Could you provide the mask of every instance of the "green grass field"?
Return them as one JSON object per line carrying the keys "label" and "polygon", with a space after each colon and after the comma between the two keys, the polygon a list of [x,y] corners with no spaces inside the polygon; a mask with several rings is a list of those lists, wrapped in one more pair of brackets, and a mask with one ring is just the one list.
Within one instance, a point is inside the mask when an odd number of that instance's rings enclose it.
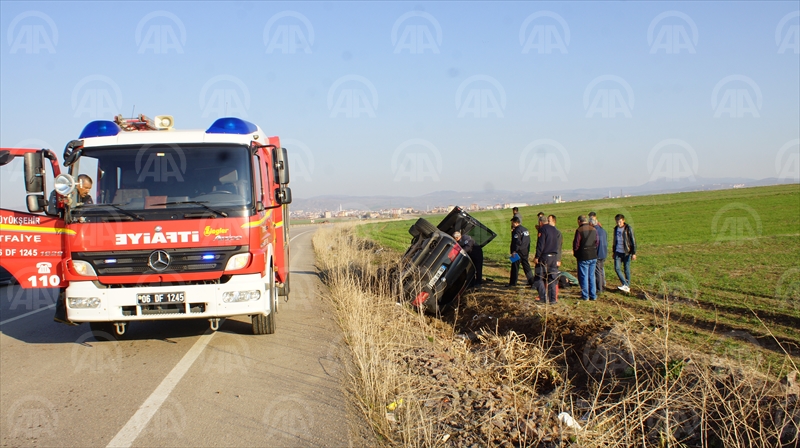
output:
{"label": "green grass field", "polygon": [[[702,338],[702,333],[737,332],[752,336],[759,344],[777,352],[781,351],[775,338],[796,357],[800,351],[800,184],[778,186],[659,195],[541,205],[520,209],[524,225],[533,231],[537,211],[557,215],[559,229],[564,236],[563,269],[575,274],[576,266],[571,250],[577,215],[595,211],[603,227],[608,231],[610,248],[615,214],[622,213],[635,231],[637,242],[637,260],[632,263],[632,289],[636,294],[629,296],[614,292],[606,292],[627,307],[642,314],[652,313],[652,306],[644,298],[646,294],[652,298],[669,297],[674,320],[687,324],[680,330],[684,339]],[[497,233],[498,237],[484,249],[488,274],[500,283],[507,278],[511,210],[475,212],[474,216]],[[391,249],[404,252],[410,241],[408,230],[413,220],[360,225],[360,233]],[[619,286],[610,257],[605,263],[608,286]],[[441,217],[426,217],[436,225]],[[534,235],[531,252],[536,248]]]}

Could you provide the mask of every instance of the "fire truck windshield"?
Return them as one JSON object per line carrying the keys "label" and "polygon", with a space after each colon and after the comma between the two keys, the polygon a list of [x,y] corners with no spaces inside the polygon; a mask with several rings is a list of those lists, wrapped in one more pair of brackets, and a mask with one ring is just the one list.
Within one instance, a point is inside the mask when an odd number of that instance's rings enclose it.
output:
{"label": "fire truck windshield", "polygon": [[88,175],[94,182],[89,193],[93,199],[93,204],[88,202],[73,208],[74,214],[85,215],[120,213],[120,209],[135,212],[146,219],[148,214],[163,214],[164,209],[214,212],[244,211],[252,206],[252,172],[250,152],[246,146],[210,144],[170,144],[166,145],[146,145],[85,148],[81,157],[71,168],[70,173],[77,178],[79,174]]}

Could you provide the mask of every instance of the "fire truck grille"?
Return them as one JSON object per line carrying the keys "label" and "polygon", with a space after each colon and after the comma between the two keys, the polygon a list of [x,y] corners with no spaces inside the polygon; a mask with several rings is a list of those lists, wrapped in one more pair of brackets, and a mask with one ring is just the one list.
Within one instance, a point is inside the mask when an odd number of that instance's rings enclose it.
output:
{"label": "fire truck grille", "polygon": [[[72,259],[85,261],[91,264],[99,276],[110,275],[138,275],[212,272],[223,270],[228,260],[232,255],[249,251],[247,246],[225,246],[223,247],[164,249],[127,251],[79,252],[72,253]],[[166,269],[157,272],[149,263],[151,255],[158,250],[162,250],[169,255],[169,264]],[[162,256],[162,260],[167,258]]]}

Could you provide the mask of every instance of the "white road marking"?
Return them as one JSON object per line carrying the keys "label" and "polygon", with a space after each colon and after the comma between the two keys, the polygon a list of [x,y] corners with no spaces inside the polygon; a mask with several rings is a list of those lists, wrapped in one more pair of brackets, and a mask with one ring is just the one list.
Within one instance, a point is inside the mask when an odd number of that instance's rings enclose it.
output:
{"label": "white road marking", "polygon": [[316,229],[312,230],[308,230],[298,234],[291,238],[290,237],[289,243],[298,237],[306,233],[312,232],[316,230]]}
{"label": "white road marking", "polygon": [[0,325],[1,325],[18,320],[39,312],[42,311],[54,308],[56,304],[52,304],[45,307],[40,308],[29,312],[27,312],[18,316],[1,321],[0,320]]}
{"label": "white road marking", "polygon": [[[130,447],[144,429],[163,403],[209,342],[214,334],[209,328],[184,356],[155,390],[141,406],[126,424],[109,443],[106,447]],[[306,233],[314,231],[308,230],[292,237],[289,242]],[[13,318],[15,319],[24,317],[24,315]]]}
{"label": "white road marking", "polygon": [[125,425],[106,447],[130,447],[176,386],[209,342],[215,333],[208,329],[190,349],[141,406]]}

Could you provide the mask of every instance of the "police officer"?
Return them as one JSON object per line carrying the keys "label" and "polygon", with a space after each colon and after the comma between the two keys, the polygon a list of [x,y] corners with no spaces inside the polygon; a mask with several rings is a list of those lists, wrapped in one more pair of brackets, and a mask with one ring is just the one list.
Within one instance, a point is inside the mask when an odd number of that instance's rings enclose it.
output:
{"label": "police officer", "polygon": [[533,285],[533,276],[528,259],[530,244],[530,234],[528,230],[520,224],[520,220],[517,216],[511,219],[512,231],[510,249],[511,256],[518,255],[519,260],[512,263],[509,284],[506,286],[511,287],[516,286],[518,278],[518,272],[521,264],[526,276],[528,285]]}
{"label": "police officer", "polygon": [[549,303],[553,304],[557,303],[557,281],[559,274],[560,258],[559,253],[562,240],[562,236],[555,226],[550,224],[548,217],[539,216],[538,235],[534,263],[537,277],[540,279],[536,284],[541,303]]}

